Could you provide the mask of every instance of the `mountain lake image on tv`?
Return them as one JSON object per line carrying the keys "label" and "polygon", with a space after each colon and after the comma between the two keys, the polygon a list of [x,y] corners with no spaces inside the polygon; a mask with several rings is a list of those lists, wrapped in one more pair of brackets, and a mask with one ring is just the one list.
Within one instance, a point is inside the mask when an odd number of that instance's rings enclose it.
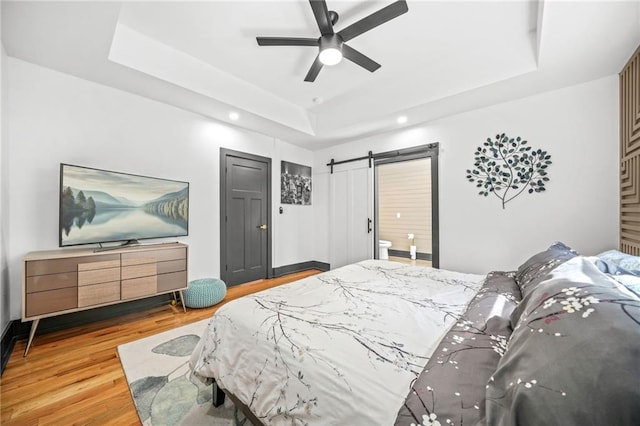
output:
{"label": "mountain lake image on tv", "polygon": [[122,241],[126,242],[141,239],[188,236],[189,182],[184,182],[136,175],[65,164],[60,165],[60,235],[59,246],[65,246]]}

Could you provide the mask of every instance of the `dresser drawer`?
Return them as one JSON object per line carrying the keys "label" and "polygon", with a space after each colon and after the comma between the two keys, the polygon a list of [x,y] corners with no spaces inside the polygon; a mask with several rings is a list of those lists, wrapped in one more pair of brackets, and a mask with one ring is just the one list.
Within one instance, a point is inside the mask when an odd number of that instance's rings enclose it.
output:
{"label": "dresser drawer", "polygon": [[124,280],[135,278],[147,277],[157,274],[157,265],[154,261],[153,263],[146,263],[138,265],[124,266],[122,268],[122,274],[121,278]]}
{"label": "dresser drawer", "polygon": [[26,278],[26,292],[31,293],[52,290],[77,286],[77,274],[74,270],[74,272],[46,275],[34,276]]}
{"label": "dresser drawer", "polygon": [[157,291],[160,292],[183,289],[187,287],[187,271],[182,271],[180,272],[176,272],[164,274],[159,274],[157,278]]}
{"label": "dresser drawer", "polygon": [[120,267],[115,268],[97,269],[93,270],[81,271],[78,272],[78,286],[83,286],[116,281],[120,280]]}
{"label": "dresser drawer", "polygon": [[78,288],[78,307],[83,307],[101,304],[120,300],[120,281],[115,281],[106,283],[82,286]]}
{"label": "dresser drawer", "polygon": [[26,313],[26,317],[36,316],[77,308],[78,298],[78,287],[68,288],[27,294],[25,303]]}
{"label": "dresser drawer", "polygon": [[123,300],[156,294],[157,290],[157,276],[153,276],[151,276],[140,278],[122,280],[121,291],[121,297]]}
{"label": "dresser drawer", "polygon": [[182,247],[180,248],[153,250],[149,250],[127,253],[122,253],[122,266],[143,263],[139,259],[152,259],[155,261],[159,262],[182,259],[186,259],[186,248]]}
{"label": "dresser drawer", "polygon": [[120,259],[115,260],[111,260],[83,263],[78,263],[78,271],[88,271],[105,269],[114,268],[120,268]]}
{"label": "dresser drawer", "polygon": [[54,258],[42,260],[30,260],[26,261],[26,275],[27,277],[39,275],[54,274],[68,272],[78,272],[78,264],[83,264],[110,261],[120,261],[120,254],[105,254],[103,255],[62,258]]}
{"label": "dresser drawer", "polygon": [[162,262],[158,262],[157,267],[157,274],[164,274],[174,272],[182,271],[186,271],[187,267],[187,263],[186,259],[179,259],[181,260],[166,261]]}
{"label": "dresser drawer", "polygon": [[148,264],[157,262],[157,258],[150,256],[141,256],[139,257],[131,257],[126,259],[122,258],[122,265],[123,267],[139,265]]}

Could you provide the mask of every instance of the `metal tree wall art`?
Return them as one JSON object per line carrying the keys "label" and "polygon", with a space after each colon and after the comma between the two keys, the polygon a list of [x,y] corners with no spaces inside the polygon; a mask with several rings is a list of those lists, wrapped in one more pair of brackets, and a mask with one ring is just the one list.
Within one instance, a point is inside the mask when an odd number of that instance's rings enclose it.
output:
{"label": "metal tree wall art", "polygon": [[502,207],[526,190],[529,193],[545,191],[545,182],[549,181],[546,170],[551,163],[551,157],[545,150],[535,149],[527,145],[527,141],[518,136],[514,139],[503,133],[495,136],[495,141],[488,137],[481,147],[477,148],[474,154],[474,169],[467,169],[467,180],[476,183],[476,187],[481,188],[479,195],[488,196],[491,192],[502,201]]}

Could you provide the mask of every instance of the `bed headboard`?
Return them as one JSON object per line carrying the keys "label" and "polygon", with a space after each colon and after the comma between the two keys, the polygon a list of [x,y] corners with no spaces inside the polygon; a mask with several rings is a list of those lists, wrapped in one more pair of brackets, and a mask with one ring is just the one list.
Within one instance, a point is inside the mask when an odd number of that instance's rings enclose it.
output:
{"label": "bed headboard", "polygon": [[620,73],[620,223],[620,251],[640,257],[640,46]]}

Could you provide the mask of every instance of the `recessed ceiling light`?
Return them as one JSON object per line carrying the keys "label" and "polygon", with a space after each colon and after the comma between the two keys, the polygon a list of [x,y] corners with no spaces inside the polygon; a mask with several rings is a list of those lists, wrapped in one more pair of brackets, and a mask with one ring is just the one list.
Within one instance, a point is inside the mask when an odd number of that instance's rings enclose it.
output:
{"label": "recessed ceiling light", "polygon": [[239,114],[236,112],[230,112],[229,114],[229,118],[234,121],[238,120],[239,118]]}
{"label": "recessed ceiling light", "polygon": [[407,116],[402,115],[404,116],[399,116],[396,120],[398,124],[403,124],[407,122],[408,120]]}

